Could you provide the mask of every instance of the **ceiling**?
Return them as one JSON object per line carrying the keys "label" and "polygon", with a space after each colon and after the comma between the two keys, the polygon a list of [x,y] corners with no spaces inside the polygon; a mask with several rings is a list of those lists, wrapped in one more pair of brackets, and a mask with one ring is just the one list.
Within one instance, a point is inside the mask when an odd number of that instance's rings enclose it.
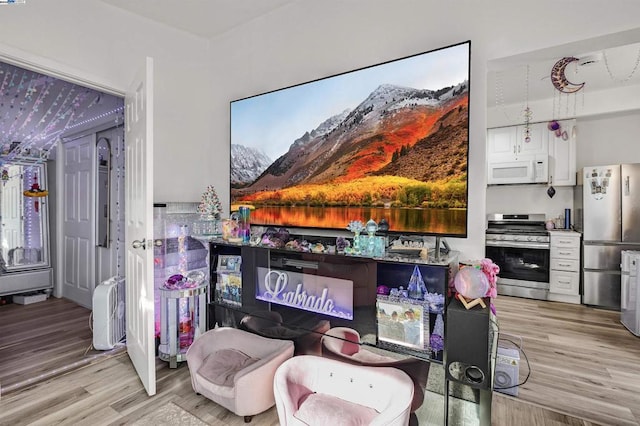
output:
{"label": "ceiling", "polygon": [[565,75],[569,81],[577,85],[584,83],[583,89],[579,93],[599,91],[640,84],[640,31],[633,30],[548,48],[515,56],[489,61],[487,79],[487,107],[494,107],[500,105],[525,105],[528,100],[552,99],[559,94],[554,87],[550,77],[553,66],[564,57],[573,57],[579,60],[571,62],[565,69]]}
{"label": "ceiling", "polygon": [[4,157],[1,161],[6,162],[18,155],[32,157],[46,156],[61,136],[79,131],[109,117],[119,117],[123,115],[124,102],[122,98],[100,92],[49,76],[6,63],[0,61],[0,152]]}
{"label": "ceiling", "polygon": [[164,0],[102,0],[103,2],[141,16],[196,35],[210,39],[225,33],[236,27],[268,14],[296,0],[181,0],[177,3]]}

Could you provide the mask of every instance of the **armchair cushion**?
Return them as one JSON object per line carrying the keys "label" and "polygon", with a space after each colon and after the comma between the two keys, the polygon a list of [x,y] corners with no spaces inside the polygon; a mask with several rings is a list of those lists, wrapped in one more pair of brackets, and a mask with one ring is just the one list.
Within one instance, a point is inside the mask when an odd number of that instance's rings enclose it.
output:
{"label": "armchair cushion", "polygon": [[392,363],[398,360],[397,359],[376,353],[367,350],[363,350],[356,353],[352,354],[352,359],[364,365],[374,365],[378,363]]}
{"label": "armchair cushion", "polygon": [[308,425],[319,426],[333,426],[337,425],[348,426],[368,426],[379,413],[375,409],[338,398],[332,395],[317,393],[313,393],[303,397],[299,403],[299,409],[293,416]]}
{"label": "armchair cushion", "polygon": [[221,349],[207,356],[196,373],[213,383],[220,386],[233,386],[235,375],[242,370],[259,360],[235,349]]}

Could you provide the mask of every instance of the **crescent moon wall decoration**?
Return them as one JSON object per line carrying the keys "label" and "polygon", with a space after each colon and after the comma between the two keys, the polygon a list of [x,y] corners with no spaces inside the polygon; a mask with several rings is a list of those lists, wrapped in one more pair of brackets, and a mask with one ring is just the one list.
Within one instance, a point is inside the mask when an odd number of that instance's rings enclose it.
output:
{"label": "crescent moon wall decoration", "polygon": [[551,71],[551,81],[554,87],[559,91],[565,93],[574,93],[578,91],[584,87],[585,83],[575,84],[568,80],[565,74],[565,70],[566,66],[572,62],[580,60],[578,58],[572,57],[564,57],[555,63]]}

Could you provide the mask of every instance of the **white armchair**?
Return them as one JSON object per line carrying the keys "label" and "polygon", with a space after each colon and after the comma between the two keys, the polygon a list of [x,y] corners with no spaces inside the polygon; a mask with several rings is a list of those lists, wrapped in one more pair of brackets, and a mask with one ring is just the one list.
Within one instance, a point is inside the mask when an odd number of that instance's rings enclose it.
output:
{"label": "white armchair", "polygon": [[278,415],[281,426],[296,426],[301,425],[328,426],[343,425],[400,426],[409,424],[410,412],[414,387],[413,383],[407,374],[395,368],[357,366],[326,358],[309,355],[301,355],[287,360],[277,369],[274,382],[274,391]]}

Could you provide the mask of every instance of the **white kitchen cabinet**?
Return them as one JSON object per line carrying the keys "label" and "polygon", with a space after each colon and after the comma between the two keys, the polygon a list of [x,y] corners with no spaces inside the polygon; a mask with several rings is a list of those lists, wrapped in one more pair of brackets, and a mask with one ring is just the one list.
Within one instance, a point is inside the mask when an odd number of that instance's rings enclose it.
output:
{"label": "white kitchen cabinet", "polygon": [[534,157],[539,154],[548,155],[548,130],[545,123],[532,123],[529,127],[529,142],[525,141],[525,133],[526,127],[523,125],[503,127],[488,129],[488,150],[487,152],[489,160],[493,162],[500,161],[516,161]]}
{"label": "white kitchen cabinet", "polygon": [[548,131],[550,163],[549,166],[549,184],[556,186],[576,186],[576,141],[573,130],[575,124],[575,120],[565,120],[560,122],[562,132],[566,132],[566,138],[562,136],[558,137],[552,132]]}
{"label": "white kitchen cabinet", "polygon": [[556,301],[580,304],[580,242],[581,234],[571,231],[550,231],[550,279],[549,300]]}
{"label": "white kitchen cabinet", "polygon": [[526,141],[526,127],[522,125],[488,129],[487,136],[487,185],[506,184],[547,183],[549,176],[548,170],[549,156],[548,144],[549,132],[545,123],[534,123],[529,126],[529,142]]}

